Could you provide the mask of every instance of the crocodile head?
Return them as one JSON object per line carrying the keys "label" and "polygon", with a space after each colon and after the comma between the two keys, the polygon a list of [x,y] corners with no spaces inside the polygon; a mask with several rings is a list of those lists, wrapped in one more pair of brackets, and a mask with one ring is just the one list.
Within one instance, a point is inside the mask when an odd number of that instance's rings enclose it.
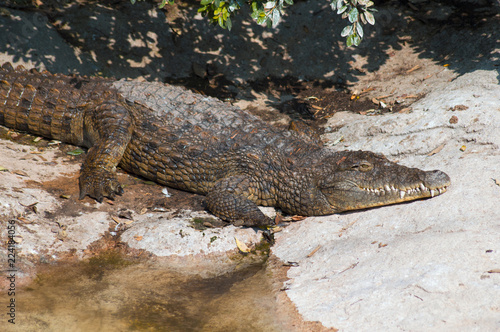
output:
{"label": "crocodile head", "polygon": [[346,151],[337,153],[326,158],[317,173],[318,187],[330,205],[331,209],[335,212],[369,208],[436,196],[445,192],[450,184],[450,177],[440,170],[426,171],[415,168],[409,168],[390,161],[382,155],[364,151]]}

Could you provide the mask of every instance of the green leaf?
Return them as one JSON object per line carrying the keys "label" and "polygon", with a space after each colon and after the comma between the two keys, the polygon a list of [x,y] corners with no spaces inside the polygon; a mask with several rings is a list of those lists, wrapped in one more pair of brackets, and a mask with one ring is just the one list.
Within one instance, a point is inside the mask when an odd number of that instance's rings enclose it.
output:
{"label": "green leaf", "polygon": [[356,34],[351,36],[353,36],[353,43],[355,46],[359,46],[360,42],[361,42],[361,38],[357,35]]}
{"label": "green leaf", "polygon": [[232,22],[229,16],[226,21],[226,25],[228,30],[231,30],[232,28]]}
{"label": "green leaf", "polygon": [[285,2],[289,5],[293,5],[294,4],[293,0],[285,0]]}
{"label": "green leaf", "polygon": [[364,35],[363,29],[361,24],[357,23],[359,24],[356,24],[356,30],[358,36],[359,34],[360,39],[362,39]]}
{"label": "green leaf", "polygon": [[369,24],[374,25],[375,23],[375,19],[372,13],[368,11],[364,13],[365,15],[366,20]]}
{"label": "green leaf", "polygon": [[78,148],[72,151],[67,152],[68,155],[76,156],[80,155],[85,152],[85,151],[80,148]]}
{"label": "green leaf", "polygon": [[201,0],[200,4],[203,6],[205,6],[212,3],[214,1],[212,0]]}
{"label": "green leaf", "polygon": [[161,9],[166,5],[167,1],[168,0],[162,0],[161,4],[159,6],[160,10]]}
{"label": "green leaf", "polygon": [[222,16],[219,16],[218,19],[218,23],[220,27],[225,28],[224,23]]}
{"label": "green leaf", "polygon": [[136,0],[130,0],[131,2],[131,4],[135,4],[136,2]]}
{"label": "green leaf", "polygon": [[353,30],[353,25],[349,25],[347,26],[342,30],[341,35],[343,37],[345,37],[351,34]]}
{"label": "green leaf", "polygon": [[217,9],[218,7],[219,9],[220,5],[221,0],[214,0],[214,4]]}
{"label": "green leaf", "polygon": [[367,22],[365,16],[365,12],[361,12],[363,13],[360,13],[360,17],[361,21],[363,24],[367,24]]}
{"label": "green leaf", "polygon": [[239,9],[239,7],[237,3],[230,3],[228,7],[228,11],[233,12],[234,12],[234,11]]}
{"label": "green leaf", "polygon": [[272,19],[272,27],[274,28],[278,25],[280,18],[280,14],[279,10],[275,9],[273,10]]}
{"label": "green leaf", "polygon": [[358,19],[359,13],[357,8],[355,6],[349,13],[348,17],[350,22],[353,23],[357,21]]}
{"label": "green leaf", "polygon": [[274,1],[269,1],[265,3],[264,6],[265,9],[272,9],[274,6],[275,8],[276,2]]}
{"label": "green leaf", "polygon": [[350,35],[347,39],[346,43],[348,47],[352,46],[353,42],[354,35]]}
{"label": "green leaf", "polygon": [[340,7],[338,7],[337,12],[337,14],[341,14],[345,12],[348,8],[349,7],[345,4],[344,4]]}

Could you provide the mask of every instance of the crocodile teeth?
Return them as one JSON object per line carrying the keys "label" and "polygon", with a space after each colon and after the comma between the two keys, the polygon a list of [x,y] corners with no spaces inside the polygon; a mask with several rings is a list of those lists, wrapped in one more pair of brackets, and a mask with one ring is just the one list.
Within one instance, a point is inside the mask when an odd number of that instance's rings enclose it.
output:
{"label": "crocodile teeth", "polygon": [[424,184],[420,183],[417,187],[406,189],[398,189],[393,186],[386,185],[382,188],[360,188],[370,193],[374,194],[378,196],[384,196],[390,194],[399,194],[400,199],[404,199],[406,195],[416,195],[422,192],[429,192],[432,197],[439,195],[447,191],[446,187],[431,189],[427,188]]}

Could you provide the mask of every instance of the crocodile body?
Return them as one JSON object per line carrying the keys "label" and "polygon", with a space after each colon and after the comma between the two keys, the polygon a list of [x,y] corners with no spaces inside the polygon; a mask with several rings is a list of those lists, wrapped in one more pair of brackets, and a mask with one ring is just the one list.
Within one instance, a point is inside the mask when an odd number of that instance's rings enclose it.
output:
{"label": "crocodile body", "polygon": [[240,225],[265,225],[273,222],[258,209],[258,205],[279,207],[286,213],[308,216],[322,215],[395,203],[433,196],[445,191],[450,182],[449,177],[441,171],[426,171],[405,167],[389,161],[382,155],[364,151],[349,151],[333,152],[292,131],[281,131],[240,109],[212,98],[193,93],[182,88],[165,84],[58,75],[53,75],[47,72],[28,71],[21,67],[15,69],[8,63],[0,68],[0,125],[73,144],[89,148],[80,173],[80,199],[88,195],[100,201],[106,196],[112,198],[124,192],[116,179],[116,167],[168,186],[205,195],[208,210],[222,219]]}

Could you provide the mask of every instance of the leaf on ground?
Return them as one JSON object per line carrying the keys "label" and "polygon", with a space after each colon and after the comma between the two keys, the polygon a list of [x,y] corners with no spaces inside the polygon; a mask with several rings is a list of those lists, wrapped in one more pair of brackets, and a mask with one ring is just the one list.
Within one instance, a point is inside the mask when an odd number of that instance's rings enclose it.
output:
{"label": "leaf on ground", "polygon": [[411,113],[412,108],[410,107],[404,107],[406,108],[402,108],[401,111],[400,109],[398,113],[402,113],[406,114]]}
{"label": "leaf on ground", "polygon": [[318,245],[317,247],[310,252],[307,256],[308,258],[314,255],[321,247],[321,245]]}
{"label": "leaf on ground", "polygon": [[239,241],[237,237],[234,237],[236,244],[239,250],[243,253],[249,253],[250,251],[250,250],[246,244],[240,241]]}
{"label": "leaf on ground", "polygon": [[441,145],[437,147],[428,154],[428,156],[431,156],[438,153],[444,148],[445,144],[444,142],[442,145],[441,143]]}
{"label": "leaf on ground", "polygon": [[406,71],[406,74],[410,74],[412,72],[417,70],[421,68],[421,66],[420,65],[416,65],[410,69]]}
{"label": "leaf on ground", "polygon": [[82,148],[78,148],[72,151],[67,152],[68,155],[77,156],[82,154],[83,152],[84,154],[84,150],[80,149]]}
{"label": "leaf on ground", "polygon": [[18,220],[24,223],[28,223],[28,220],[25,218],[21,216],[17,217]]}
{"label": "leaf on ground", "polygon": [[283,229],[283,227],[279,226],[269,226],[266,228],[274,234],[275,233],[281,232]]}
{"label": "leaf on ground", "polygon": [[12,238],[15,243],[20,244],[23,240],[22,236],[18,235],[14,235],[16,236],[12,236],[14,237]]}

